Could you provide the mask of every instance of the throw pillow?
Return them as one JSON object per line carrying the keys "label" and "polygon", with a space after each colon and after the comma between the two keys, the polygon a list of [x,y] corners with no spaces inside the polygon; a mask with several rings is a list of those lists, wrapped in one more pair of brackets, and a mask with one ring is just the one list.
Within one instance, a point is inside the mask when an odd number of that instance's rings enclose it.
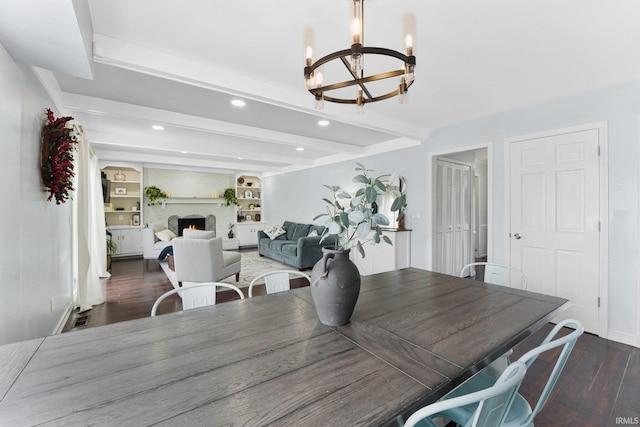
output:
{"label": "throw pillow", "polygon": [[313,230],[306,236],[309,237],[315,237],[319,235],[317,230]]}
{"label": "throw pillow", "polygon": [[148,227],[153,228],[154,233],[160,232],[161,231],[167,229],[167,227],[162,223],[150,223]]}
{"label": "throw pillow", "polygon": [[282,235],[286,233],[286,230],[279,225],[274,225],[264,230],[264,233],[272,240],[276,239],[277,237]]}
{"label": "throw pillow", "polygon": [[196,230],[190,229],[185,228],[184,230],[183,228],[183,237],[186,239],[211,239],[216,237],[216,235],[215,231]]}
{"label": "throw pillow", "polygon": [[166,229],[160,231],[156,233],[155,234],[158,239],[165,242],[168,242],[177,237],[176,236],[171,230],[170,230]]}

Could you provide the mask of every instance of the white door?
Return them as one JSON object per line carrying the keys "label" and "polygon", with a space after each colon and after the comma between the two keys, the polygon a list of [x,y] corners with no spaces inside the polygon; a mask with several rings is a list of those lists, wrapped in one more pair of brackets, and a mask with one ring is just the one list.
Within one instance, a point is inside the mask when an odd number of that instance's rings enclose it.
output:
{"label": "white door", "polygon": [[510,253],[512,266],[521,269],[527,277],[528,285],[527,290],[567,298],[571,303],[569,309],[562,312],[554,321],[575,317],[583,323],[587,331],[598,334],[599,316],[598,298],[599,294],[599,137],[598,129],[593,129],[513,142],[510,146],[510,194],[511,244]]}
{"label": "white door", "polygon": [[437,159],[435,171],[435,209],[434,271],[457,276],[465,265],[471,262],[472,245],[471,236],[471,166]]}

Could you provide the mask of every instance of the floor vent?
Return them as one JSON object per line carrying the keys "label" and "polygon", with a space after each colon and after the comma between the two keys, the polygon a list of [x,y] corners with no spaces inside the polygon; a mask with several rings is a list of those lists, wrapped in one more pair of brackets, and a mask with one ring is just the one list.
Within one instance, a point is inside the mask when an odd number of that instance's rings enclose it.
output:
{"label": "floor vent", "polygon": [[80,316],[76,318],[73,328],[74,327],[79,327],[86,326],[88,321],[88,316]]}

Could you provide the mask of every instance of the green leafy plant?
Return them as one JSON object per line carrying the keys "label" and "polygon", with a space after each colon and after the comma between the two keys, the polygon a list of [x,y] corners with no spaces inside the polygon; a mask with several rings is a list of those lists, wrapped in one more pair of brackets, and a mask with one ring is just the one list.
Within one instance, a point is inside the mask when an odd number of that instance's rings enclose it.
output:
{"label": "green leafy plant", "polygon": [[145,196],[150,201],[146,204],[151,207],[157,203],[160,203],[159,199],[164,199],[168,198],[168,195],[157,187],[155,186],[145,187]]}
{"label": "green leafy plant", "polygon": [[391,176],[390,183],[387,187],[394,200],[390,208],[391,212],[399,212],[395,220],[399,222],[404,219],[404,212],[407,206],[406,195],[406,186],[405,177],[395,174]]}
{"label": "green leafy plant", "polygon": [[115,241],[110,238],[106,238],[106,243],[107,255],[117,254],[119,248]]}
{"label": "green leafy plant", "polygon": [[[372,171],[367,169],[364,165],[356,162],[358,174],[351,180],[362,186],[352,195],[338,186],[323,185],[332,193],[333,199],[325,198],[321,199],[327,204],[327,212],[316,216],[313,221],[323,217],[328,217],[324,223],[325,229],[322,235],[321,241],[330,235],[335,235],[337,239],[336,246],[344,250],[356,247],[362,257],[366,257],[363,243],[370,242],[377,244],[383,241],[388,244],[393,244],[389,238],[383,235],[382,227],[389,226],[389,219],[384,215],[376,211],[375,206],[380,204],[383,196],[391,191],[391,187],[384,182],[389,182],[390,174],[382,175],[375,177],[370,176]],[[398,191],[392,204],[397,212],[406,204],[406,198]]]}
{"label": "green leafy plant", "polygon": [[226,202],[226,206],[235,205],[239,205],[237,198],[235,189],[233,188],[228,188],[224,191],[223,196]]}

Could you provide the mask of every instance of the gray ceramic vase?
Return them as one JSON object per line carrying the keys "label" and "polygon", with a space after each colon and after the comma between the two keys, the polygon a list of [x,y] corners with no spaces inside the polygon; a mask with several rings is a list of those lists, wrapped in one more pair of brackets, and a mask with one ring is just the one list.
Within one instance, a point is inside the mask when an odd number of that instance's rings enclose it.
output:
{"label": "gray ceramic vase", "polygon": [[323,247],[323,258],[314,265],[311,274],[311,293],[318,317],[321,323],[331,326],[340,326],[348,323],[354,310],[359,295],[361,280],[358,268],[349,258],[350,250],[337,250]]}

